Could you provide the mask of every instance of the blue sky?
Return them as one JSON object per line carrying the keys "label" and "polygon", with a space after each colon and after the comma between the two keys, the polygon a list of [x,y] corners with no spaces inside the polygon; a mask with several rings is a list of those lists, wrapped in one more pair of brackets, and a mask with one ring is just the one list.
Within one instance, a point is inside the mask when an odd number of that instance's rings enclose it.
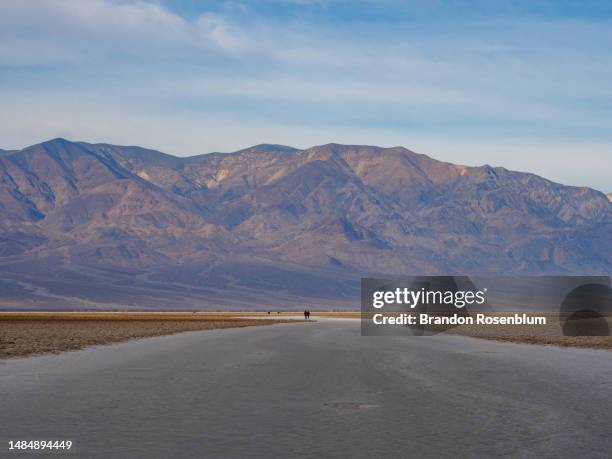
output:
{"label": "blue sky", "polygon": [[586,186],[612,192],[612,1],[514,1],[276,0],[226,1],[2,0],[0,10],[0,148],[18,148],[57,136],[73,139],[148,146],[179,155],[232,150],[264,142],[304,147],[331,142],[390,146],[401,145],[443,160],[470,165],[492,164],[533,172],[566,184]]}

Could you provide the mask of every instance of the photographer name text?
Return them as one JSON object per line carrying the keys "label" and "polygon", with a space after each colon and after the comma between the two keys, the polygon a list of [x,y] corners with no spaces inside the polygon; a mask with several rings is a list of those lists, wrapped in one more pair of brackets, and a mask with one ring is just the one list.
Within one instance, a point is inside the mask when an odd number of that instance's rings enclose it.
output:
{"label": "photographer name text", "polygon": [[544,316],[534,316],[516,313],[511,315],[495,316],[479,313],[474,316],[469,316],[456,314],[448,315],[435,315],[424,313],[404,313],[391,315],[387,315],[380,313],[372,315],[372,322],[376,325],[481,325],[547,325],[547,318]]}

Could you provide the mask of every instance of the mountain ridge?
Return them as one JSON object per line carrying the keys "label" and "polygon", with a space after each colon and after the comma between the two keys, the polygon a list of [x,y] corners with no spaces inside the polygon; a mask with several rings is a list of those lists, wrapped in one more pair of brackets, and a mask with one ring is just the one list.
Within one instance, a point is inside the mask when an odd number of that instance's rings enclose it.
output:
{"label": "mountain ridge", "polygon": [[301,149],[272,144],[261,144],[233,152],[180,157],[141,147],[74,142],[59,138],[0,155],[0,249],[0,307],[103,307],[167,308],[169,304],[188,308],[294,306],[307,302],[325,307],[355,307],[360,275],[513,273],[518,274],[609,274],[611,270],[612,206],[607,195],[589,188],[565,186],[531,174],[486,165],[474,167],[442,162],[404,148],[330,144]]}
{"label": "mountain ridge", "polygon": [[114,148],[118,151],[127,152],[139,151],[146,154],[155,154],[178,162],[195,160],[212,155],[236,155],[246,153],[297,153],[312,150],[340,147],[359,148],[372,148],[380,151],[391,150],[403,150],[439,163],[464,168],[480,168],[496,170],[502,170],[522,174],[532,175],[562,186],[581,189],[589,189],[603,194],[607,197],[612,197],[612,192],[607,194],[592,187],[575,185],[569,185],[554,181],[530,172],[510,170],[502,166],[493,166],[489,164],[484,164],[479,166],[467,165],[438,160],[426,154],[415,152],[402,146],[384,147],[369,145],[329,143],[301,149],[286,145],[265,143],[255,145],[228,152],[220,152],[216,151],[183,156],[174,155],[152,148],[143,147],[136,145],[116,145],[103,142],[97,143],[78,141],[72,141],[62,137],[58,137],[19,149],[0,149],[0,154],[10,155],[21,152],[30,148],[42,145],[60,143],[66,143],[77,144],[96,148],[101,147]]}

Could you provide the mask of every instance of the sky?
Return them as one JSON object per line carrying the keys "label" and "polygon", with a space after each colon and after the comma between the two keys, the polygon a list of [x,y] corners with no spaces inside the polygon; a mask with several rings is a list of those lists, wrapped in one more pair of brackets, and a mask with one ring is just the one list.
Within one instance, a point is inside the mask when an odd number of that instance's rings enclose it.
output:
{"label": "sky", "polygon": [[562,183],[612,192],[612,2],[587,0],[470,1],[466,0],[252,0],[248,1],[4,0],[0,1],[0,148],[15,149],[57,137],[94,142],[145,146],[180,156],[219,151],[232,151],[259,143],[278,143],[303,148],[332,142],[404,147],[449,162],[471,165],[487,164],[536,173]]}

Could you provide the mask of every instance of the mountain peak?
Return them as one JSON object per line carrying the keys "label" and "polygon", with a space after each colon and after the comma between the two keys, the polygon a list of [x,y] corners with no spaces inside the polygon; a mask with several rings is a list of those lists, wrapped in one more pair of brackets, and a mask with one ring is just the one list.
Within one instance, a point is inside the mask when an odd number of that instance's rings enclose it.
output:
{"label": "mountain peak", "polygon": [[58,149],[82,149],[84,145],[88,145],[83,142],[73,141],[60,137],[55,138],[51,139],[35,144],[26,147],[21,150],[15,150],[18,151],[40,151],[41,149],[44,151],[54,151]]}
{"label": "mountain peak", "polygon": [[39,145],[60,145],[71,144],[76,143],[62,137],[58,137],[46,141],[40,142]]}
{"label": "mountain peak", "polygon": [[272,153],[291,154],[296,153],[302,151],[298,149],[290,146],[281,145],[277,144],[260,144],[253,146],[233,152],[233,153],[237,154],[246,153]]}

